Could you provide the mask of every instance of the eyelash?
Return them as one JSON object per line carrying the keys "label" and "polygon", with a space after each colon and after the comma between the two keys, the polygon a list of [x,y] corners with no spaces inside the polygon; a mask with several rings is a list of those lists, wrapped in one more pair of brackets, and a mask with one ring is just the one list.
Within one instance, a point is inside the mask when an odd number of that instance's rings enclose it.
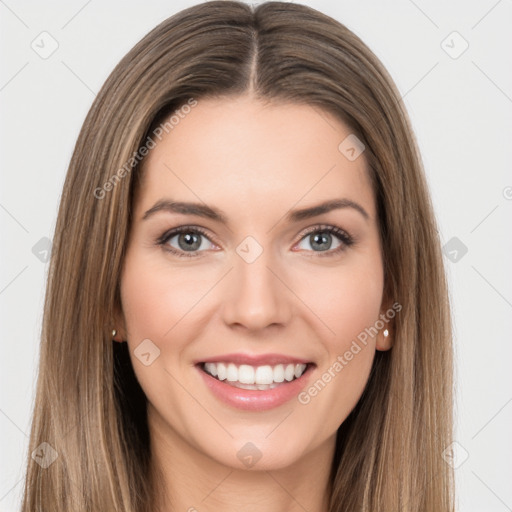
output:
{"label": "eyelash", "polygon": [[[298,243],[311,234],[320,233],[328,233],[336,236],[342,244],[335,249],[324,251],[306,251],[312,252],[321,257],[327,257],[337,255],[355,243],[355,239],[343,230],[331,225],[319,225],[308,229],[300,238],[297,243]],[[165,250],[179,257],[186,257],[191,258],[198,257],[202,251],[191,251],[187,253],[186,251],[179,251],[168,245],[168,241],[176,235],[183,233],[193,233],[202,235],[211,242],[212,241],[206,231],[197,226],[192,226],[184,225],[165,232],[156,240],[156,244]]]}

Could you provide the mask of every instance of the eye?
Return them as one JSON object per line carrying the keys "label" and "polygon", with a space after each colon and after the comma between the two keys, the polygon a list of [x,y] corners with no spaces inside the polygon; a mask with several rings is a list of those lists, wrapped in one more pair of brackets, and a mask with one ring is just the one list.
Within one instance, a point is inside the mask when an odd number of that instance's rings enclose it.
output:
{"label": "eye", "polygon": [[[218,248],[203,229],[195,226],[181,226],[167,231],[157,240],[157,244],[161,246],[167,251],[179,257],[199,257],[205,250]],[[354,243],[354,239],[347,233],[336,226],[324,225],[311,228],[303,235],[297,247],[301,250],[308,252],[318,253],[319,256],[328,256],[336,254],[346,249]]]}
{"label": "eye", "polygon": [[215,247],[203,230],[197,227],[184,226],[180,226],[164,233],[157,241],[158,245],[164,246],[164,249],[178,256],[191,257],[196,257],[198,253]]}
{"label": "eye", "polygon": [[300,249],[320,253],[326,253],[321,255],[325,256],[339,253],[354,243],[353,238],[346,232],[334,226],[316,226],[308,231],[303,237],[297,246]]}

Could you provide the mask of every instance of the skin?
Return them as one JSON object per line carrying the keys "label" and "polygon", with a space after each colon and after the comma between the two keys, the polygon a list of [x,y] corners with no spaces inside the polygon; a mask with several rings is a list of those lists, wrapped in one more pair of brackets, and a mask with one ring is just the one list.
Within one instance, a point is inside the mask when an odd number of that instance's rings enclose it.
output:
{"label": "skin", "polygon": [[[122,311],[117,321],[118,341],[127,340],[135,373],[148,399],[148,415],[154,467],[161,471],[166,487],[158,494],[162,511],[327,511],[328,480],[337,429],[356,404],[366,384],[376,350],[388,350],[392,336],[384,337],[381,331],[306,405],[295,399],[265,412],[241,411],[219,401],[205,385],[193,362],[203,358],[234,352],[257,354],[273,352],[304,358],[317,364],[309,382],[317,381],[366,327],[372,326],[390,305],[383,301],[383,268],[375,202],[363,154],[351,162],[337,148],[351,130],[327,112],[299,104],[267,104],[246,95],[234,98],[201,100],[150,152],[144,162],[144,178],[134,206],[134,218],[121,280]],[[207,232],[196,257],[177,257],[155,241],[172,228],[185,225],[200,226]],[[144,213],[162,198],[203,203],[223,211],[229,224],[194,215],[161,211],[143,220]],[[285,217],[290,210],[308,207],[335,198],[346,198],[359,204],[369,214],[367,219],[353,207],[339,208],[312,218],[289,223]],[[333,224],[348,233],[356,242],[335,253],[342,242],[333,234],[329,251],[316,250],[306,228]],[[264,251],[253,263],[246,262],[236,251],[238,245],[250,234]],[[132,352],[144,339],[150,339],[161,354],[147,367]],[[257,447],[262,457],[252,468],[245,467],[236,454],[248,441]],[[178,234],[166,243],[180,251]]]}

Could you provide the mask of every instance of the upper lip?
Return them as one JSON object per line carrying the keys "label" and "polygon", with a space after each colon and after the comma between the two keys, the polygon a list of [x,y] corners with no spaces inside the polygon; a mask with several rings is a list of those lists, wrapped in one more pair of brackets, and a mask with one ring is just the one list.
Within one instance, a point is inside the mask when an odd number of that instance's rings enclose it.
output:
{"label": "upper lip", "polygon": [[226,362],[241,365],[243,364],[257,367],[258,366],[268,365],[272,366],[280,364],[307,364],[312,362],[306,359],[280,354],[272,353],[256,355],[239,353],[233,353],[231,354],[225,354],[202,359],[195,362],[195,364],[199,364],[209,362]]}

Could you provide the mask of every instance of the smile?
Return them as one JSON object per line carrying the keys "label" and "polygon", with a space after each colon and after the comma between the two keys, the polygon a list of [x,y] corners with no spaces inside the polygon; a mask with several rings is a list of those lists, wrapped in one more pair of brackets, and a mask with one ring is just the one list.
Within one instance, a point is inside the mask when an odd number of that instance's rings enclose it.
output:
{"label": "smile", "polygon": [[215,362],[203,363],[202,369],[210,375],[220,381],[224,381],[230,385],[241,389],[262,390],[272,389],[284,382],[290,382],[301,377],[306,370],[308,364],[278,364],[273,366],[267,365],[257,367],[245,364],[237,365],[233,363]]}
{"label": "smile", "polygon": [[230,362],[216,362],[211,361],[194,364],[207,388],[222,404],[241,410],[258,412],[276,408],[290,401],[300,393],[306,386],[316,366],[314,363],[292,363],[256,366],[245,364],[237,364]]}

